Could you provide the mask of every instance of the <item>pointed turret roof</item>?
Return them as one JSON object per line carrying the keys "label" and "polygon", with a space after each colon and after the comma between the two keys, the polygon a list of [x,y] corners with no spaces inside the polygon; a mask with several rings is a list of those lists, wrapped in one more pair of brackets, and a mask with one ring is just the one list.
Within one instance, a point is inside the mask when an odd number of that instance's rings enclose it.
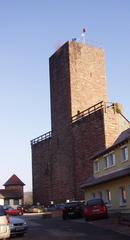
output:
{"label": "pointed turret roof", "polygon": [[24,186],[25,185],[14,173],[6,182],[3,186],[17,186],[15,185]]}

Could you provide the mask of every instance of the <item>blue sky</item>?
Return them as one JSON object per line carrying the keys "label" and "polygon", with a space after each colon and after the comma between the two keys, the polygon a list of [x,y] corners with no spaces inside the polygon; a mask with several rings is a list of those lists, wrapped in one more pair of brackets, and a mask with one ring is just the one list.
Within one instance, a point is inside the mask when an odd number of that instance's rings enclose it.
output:
{"label": "blue sky", "polygon": [[122,103],[124,108],[125,115],[130,121],[130,110],[129,106],[130,100],[129,90],[130,68],[130,0],[111,0],[107,1],[101,0],[15,0],[0,0],[0,111],[1,115],[0,122],[0,166],[1,171],[0,178],[0,189],[12,174],[15,174],[26,184],[25,191],[30,191],[32,179],[30,140],[50,130],[51,126],[50,119],[50,101],[49,78],[49,57],[54,53],[58,46],[75,37],[80,41],[83,27],[87,29],[86,38],[86,43],[90,44],[94,46],[104,48],[105,54],[106,64],[107,84],[109,100]]}

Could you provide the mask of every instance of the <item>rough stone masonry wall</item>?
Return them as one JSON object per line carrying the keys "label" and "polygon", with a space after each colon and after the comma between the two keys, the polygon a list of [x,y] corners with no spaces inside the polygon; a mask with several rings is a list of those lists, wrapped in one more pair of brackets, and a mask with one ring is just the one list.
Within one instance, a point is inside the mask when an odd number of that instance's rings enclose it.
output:
{"label": "rough stone masonry wall", "polygon": [[47,140],[32,146],[33,172],[33,192],[34,202],[46,203],[52,201],[59,202],[63,202],[69,199],[81,199],[84,197],[81,192],[80,185],[81,181],[85,179],[91,175],[92,171],[92,164],[89,160],[90,156],[100,149],[104,149],[105,140],[104,136],[103,115],[102,109],[100,110],[75,123],[62,135],[57,136],[53,136],[52,140]]}
{"label": "rough stone masonry wall", "polygon": [[78,113],[76,111],[82,111],[101,101],[107,102],[108,100],[106,88],[106,75],[105,66],[104,53],[103,49],[99,49],[83,44],[75,42],[67,42],[51,56],[49,61],[50,65],[50,78],[51,100],[51,115],[52,131],[60,133],[65,126],[71,123],[71,117]]}
{"label": "rough stone masonry wall", "polygon": [[48,175],[49,167],[50,157],[51,145],[51,139],[46,139],[48,140],[45,140],[36,144],[32,145],[32,170],[33,194],[33,203],[35,203],[35,205],[38,201],[41,205],[42,204],[49,201],[51,197],[51,181],[49,173]]}
{"label": "rough stone masonry wall", "polygon": [[50,57],[49,61],[50,73],[50,77],[51,105],[51,119],[52,131],[57,133],[61,133],[62,135],[62,129],[71,122],[71,106],[70,85],[70,77],[69,60],[68,43],[66,43],[54,54]]}
{"label": "rough stone masonry wall", "polygon": [[74,173],[75,173],[76,194],[76,198],[83,199],[84,199],[84,195],[80,188],[81,183],[92,175],[93,169],[93,165],[92,160],[89,159],[97,152],[97,151],[102,150],[105,148],[105,135],[104,128],[103,113],[103,109],[101,109],[82,119],[73,124],[73,140],[75,164],[75,169]]}
{"label": "rough stone masonry wall", "polygon": [[49,139],[33,145],[32,148],[33,172],[33,191],[34,203],[38,202],[46,204],[53,200],[55,202],[63,202],[69,199],[83,199],[84,197],[83,193],[80,188],[80,184],[89,177],[92,176],[93,168],[93,163],[90,159],[93,155],[107,147],[111,145],[118,137],[122,131],[129,127],[129,123],[123,118],[121,114],[115,112],[110,108],[105,111],[102,109],[95,112],[72,124],[72,126],[62,135],[57,136],[53,136],[50,141]]}
{"label": "rough stone masonry wall", "polygon": [[71,137],[70,131],[68,131],[62,135],[64,136],[57,135],[53,136],[49,141],[49,139],[36,144],[32,145],[32,158],[33,180],[33,199],[34,203],[39,202],[46,205],[53,201],[60,202],[64,202],[67,198],[70,199],[74,194],[73,175],[72,152]]}
{"label": "rough stone masonry wall", "polygon": [[101,101],[109,102],[108,101],[107,92],[106,81],[106,77],[105,60],[104,53],[103,49],[99,48],[95,48],[85,44],[69,42],[69,55],[70,75],[70,79],[71,101],[71,106],[72,116],[76,115],[78,110],[83,111]]}

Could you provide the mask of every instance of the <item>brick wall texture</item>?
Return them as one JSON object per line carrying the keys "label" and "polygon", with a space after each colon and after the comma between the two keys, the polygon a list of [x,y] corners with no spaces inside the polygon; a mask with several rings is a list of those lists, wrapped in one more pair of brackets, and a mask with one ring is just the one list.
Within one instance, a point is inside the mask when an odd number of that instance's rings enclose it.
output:
{"label": "brick wall texture", "polygon": [[[51,201],[57,203],[66,201],[68,199],[84,199],[84,195],[80,188],[82,182],[92,175],[93,165],[91,157],[99,151],[113,144],[120,133],[129,127],[129,123],[120,113],[116,112],[112,104],[111,108],[104,105],[97,109],[90,108],[94,105],[101,101],[108,102],[106,80],[104,54],[103,50],[95,48],[75,42],[66,42],[50,59],[50,80],[51,102],[51,113],[52,135],[50,138],[32,144],[32,165],[33,187],[33,199],[34,203],[39,202],[46,205]],[[87,113],[81,117],[73,121],[72,117],[78,113],[82,113],[86,109],[88,109]]]}

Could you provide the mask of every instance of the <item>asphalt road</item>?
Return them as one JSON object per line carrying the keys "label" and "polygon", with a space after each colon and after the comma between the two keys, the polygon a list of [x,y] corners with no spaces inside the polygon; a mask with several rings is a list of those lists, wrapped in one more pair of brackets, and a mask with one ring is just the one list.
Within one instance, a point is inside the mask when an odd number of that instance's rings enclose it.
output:
{"label": "asphalt road", "polygon": [[27,217],[26,218],[26,219],[29,225],[29,228],[27,232],[24,237],[14,237],[11,239],[18,240],[25,240],[29,239],[34,240],[87,240],[117,240],[126,240],[130,239],[130,237],[122,234],[120,234],[110,230],[95,226],[90,222],[86,222],[83,220],[74,220],[76,219],[65,220],[65,221],[60,218],[56,218],[44,219],[41,217],[35,216],[29,217],[31,216]]}

